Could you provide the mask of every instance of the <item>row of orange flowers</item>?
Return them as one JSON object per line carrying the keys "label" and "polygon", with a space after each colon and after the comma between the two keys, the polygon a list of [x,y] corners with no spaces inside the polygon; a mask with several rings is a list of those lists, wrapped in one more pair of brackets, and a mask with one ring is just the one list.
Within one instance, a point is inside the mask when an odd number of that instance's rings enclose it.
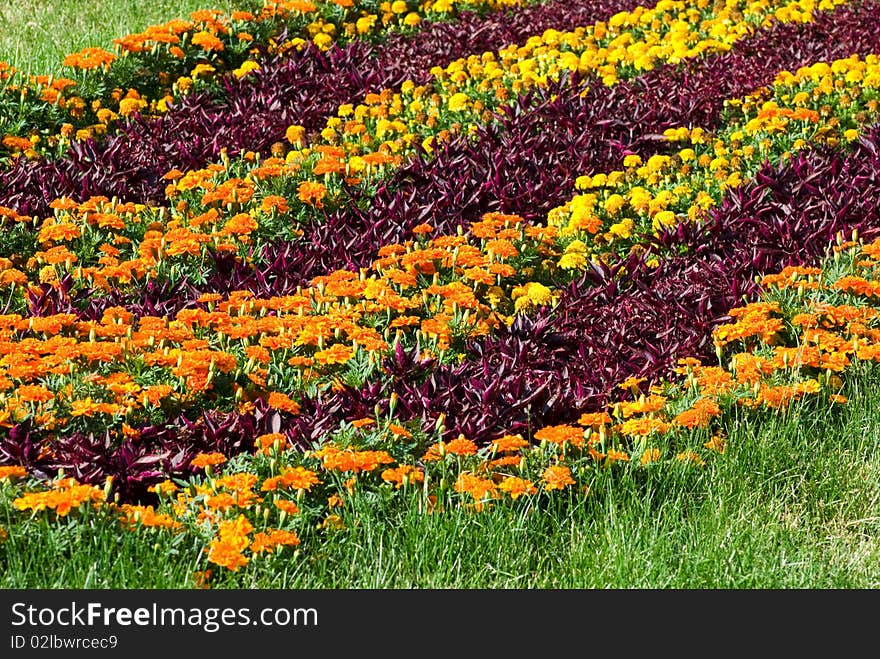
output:
{"label": "row of orange flowers", "polygon": [[[193,533],[206,539],[208,562],[237,571],[262,554],[301,544],[302,537],[318,543],[321,535],[357,522],[348,503],[361,493],[375,490],[402,497],[429,513],[460,505],[475,510],[559,491],[588,491],[598,468],[630,463],[634,469],[672,463],[688,467],[704,465],[709,455],[726,451],[725,418],[734,407],[786,409],[798,400],[811,399],[820,404],[845,404],[841,379],[855,363],[880,360],[880,240],[867,244],[840,240],[823,268],[791,267],[763,279],[764,299],[730,312],[733,320],[714,331],[715,343],[728,358],[715,366],[681,359],[678,378],[655,385],[649,395],[623,395],[605,411],[582,415],[579,424],[539,428],[531,442],[518,435],[504,435],[482,449],[464,436],[446,443],[420,428],[408,429],[390,417],[368,417],[343,426],[326,441],[305,452],[286,449],[282,433],[272,433],[255,438],[256,455],[239,456],[230,463],[222,454],[202,454],[192,463],[206,473],[188,482],[163,482],[154,488],[161,500],[158,506],[117,505],[107,499],[109,488],[82,485],[63,476],[47,486],[22,492],[20,483],[2,485],[15,508],[35,514],[45,510],[62,517],[93,507],[120,518],[125,528]],[[25,479],[22,467],[0,467],[0,480]],[[637,380],[620,383],[624,391],[636,390]]]}

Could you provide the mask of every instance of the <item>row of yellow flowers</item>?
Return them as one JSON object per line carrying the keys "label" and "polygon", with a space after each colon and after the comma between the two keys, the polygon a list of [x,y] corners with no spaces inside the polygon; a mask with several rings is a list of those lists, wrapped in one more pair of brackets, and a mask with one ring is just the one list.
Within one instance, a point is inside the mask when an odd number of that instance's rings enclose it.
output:
{"label": "row of yellow flowers", "polygon": [[[244,160],[223,168],[217,166],[175,175],[166,192],[170,201],[184,202],[188,212],[198,215],[208,210],[216,189],[233,188],[246,194],[247,202],[235,204],[235,212],[252,212],[266,195],[283,196],[295,217],[309,217],[309,210],[339,203],[343,182],[370,189],[421,147],[430,154],[439,143],[459,134],[469,134],[492,118],[492,113],[520,93],[558,79],[567,73],[600,74],[607,85],[667,62],[674,63],[703,54],[723,52],[758,28],[778,23],[811,21],[816,12],[831,10],[846,0],[778,2],[732,0],[713,5],[703,0],[683,1],[663,0],[651,9],[643,6],[571,32],[548,31],[521,44],[460,59],[445,67],[432,69],[433,80],[425,86],[407,80],[398,92],[388,89],[368,94],[360,104],[344,104],[317,135],[307,136],[301,126],[290,126],[287,137],[293,148],[282,158],[275,154],[246,154]],[[270,234],[292,239],[297,234],[295,225],[266,227]]]}
{"label": "row of yellow flowers", "polygon": [[816,144],[836,145],[857,140],[862,127],[876,121],[880,110],[880,61],[875,53],[864,58],[857,56],[806,66],[795,72],[782,71],[772,85],[758,90],[744,98],[727,100],[723,130],[714,135],[698,127],[669,128],[664,134],[668,140],[681,143],[680,151],[671,155],[656,155],[645,160],[634,154],[624,158],[624,170],[578,177],[575,187],[584,191],[550,212],[547,223],[558,228],[564,252],[558,266],[575,271],[583,270],[591,258],[602,260],[618,257],[643,241],[645,237],[676,226],[681,221],[695,221],[700,214],[717,204],[727,189],[738,186],[753,175],[764,162],[785,161],[793,152]]}

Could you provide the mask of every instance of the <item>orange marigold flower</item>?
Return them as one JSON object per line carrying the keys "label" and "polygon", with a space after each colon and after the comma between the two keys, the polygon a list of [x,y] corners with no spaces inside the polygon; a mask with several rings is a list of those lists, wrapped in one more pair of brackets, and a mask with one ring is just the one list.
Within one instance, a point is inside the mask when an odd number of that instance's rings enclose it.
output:
{"label": "orange marigold flower", "polygon": [[592,427],[610,424],[612,420],[610,416],[607,412],[598,412],[594,413],[585,413],[580,416],[578,423],[583,426]]}
{"label": "orange marigold flower", "polygon": [[[391,423],[388,427],[388,429],[395,437],[410,438],[412,437],[412,433],[400,425]],[[369,420],[372,421],[372,419]]]}
{"label": "orange marigold flower", "polygon": [[167,479],[163,481],[148,487],[148,492],[166,495],[171,495],[179,489],[177,485],[170,480]]}
{"label": "orange marigold flower", "polygon": [[615,407],[626,419],[636,414],[643,414],[656,412],[662,410],[668,400],[665,397],[653,394],[648,397],[641,395],[636,401],[627,401],[615,403]]}
{"label": "orange marigold flower", "polygon": [[445,443],[441,441],[429,446],[421,459],[427,462],[441,460],[446,455],[445,450]]}
{"label": "orange marigold flower", "polygon": [[576,484],[571,475],[570,469],[564,465],[554,465],[546,468],[542,475],[545,490],[561,490],[568,486]]}
{"label": "orange marigold flower", "polygon": [[576,446],[582,446],[584,442],[584,433],[583,429],[563,424],[564,425],[547,426],[537,431],[534,435],[535,439],[552,443],[559,444],[567,443]]}
{"label": "orange marigold flower", "polygon": [[152,505],[145,506],[139,505],[123,504],[121,507],[124,517],[125,522],[131,526],[137,526],[174,529],[182,527],[182,524],[171,517],[170,515],[162,513],[157,513]]}
{"label": "orange marigold flower", "polygon": [[300,512],[300,508],[295,502],[287,500],[274,500],[274,505],[282,511],[287,514],[296,514]]}
{"label": "orange marigold flower", "polygon": [[224,45],[222,41],[214,35],[207,31],[203,30],[193,34],[191,41],[194,45],[198,46],[207,51],[219,51],[224,50]]}
{"label": "orange marigold flower", "polygon": [[267,532],[260,532],[255,535],[251,544],[251,550],[255,555],[264,551],[271,552],[280,546],[285,546],[298,545],[300,541],[299,537],[294,532],[277,529],[268,529]]}
{"label": "orange marigold flower", "polygon": [[13,506],[19,510],[32,510],[36,512],[47,509],[52,510],[59,516],[65,516],[72,510],[89,501],[98,502],[104,501],[106,493],[100,488],[89,485],[81,485],[73,479],[63,479],[55,483],[55,489],[42,492],[34,492],[26,493],[13,501]]}
{"label": "orange marigold flower", "polygon": [[319,363],[328,365],[345,363],[351,359],[354,355],[354,349],[349,346],[341,344],[336,344],[326,349],[316,352],[314,356],[315,360]]}
{"label": "orange marigold flower", "polygon": [[287,437],[282,433],[269,433],[260,435],[256,438],[255,443],[262,453],[268,454],[271,449],[283,450],[287,445]]}
{"label": "orange marigold flower", "polygon": [[704,446],[709,449],[715,451],[719,453],[724,453],[726,446],[726,438],[722,435],[713,435],[708,441],[704,443]]}
{"label": "orange marigold flower", "polygon": [[66,56],[62,61],[62,65],[83,69],[93,69],[107,66],[118,58],[116,55],[101,48],[95,47],[87,47],[78,52]]}
{"label": "orange marigold flower", "polygon": [[351,471],[356,473],[362,471],[371,471],[380,465],[393,463],[394,459],[385,451],[375,451],[367,450],[361,451],[349,450],[341,450],[329,444],[315,452],[315,456],[321,459],[326,470]]}
{"label": "orange marigold flower", "polygon": [[506,455],[488,462],[488,466],[493,469],[512,466],[516,467],[520,465],[524,459],[522,455]]}
{"label": "orange marigold flower", "polygon": [[521,435],[517,434],[518,435],[507,435],[491,441],[491,446],[494,452],[498,453],[511,452],[527,447],[529,444]]}
{"label": "orange marigold flower", "polygon": [[283,470],[279,476],[264,480],[261,490],[265,491],[270,491],[275,490],[281,487],[308,491],[312,486],[320,483],[316,473],[299,466],[297,467],[288,467]]}
{"label": "orange marigold flower", "polygon": [[660,460],[661,454],[659,449],[655,448],[646,448],[643,452],[640,458],[640,462],[643,466]]}
{"label": "orange marigold flower", "polygon": [[521,496],[531,494],[536,494],[538,490],[535,486],[532,481],[512,476],[508,476],[498,485],[498,489],[507,493],[515,500]]}
{"label": "orange marigold flower", "polygon": [[605,458],[607,463],[612,463],[616,461],[630,461],[630,456],[624,451],[612,448],[608,448]]}
{"label": "orange marigold flower", "polygon": [[327,190],[323,184],[311,181],[302,181],[298,187],[298,199],[304,203],[319,208],[323,208],[323,203]]}
{"label": "orange marigold flower", "polygon": [[470,494],[476,502],[488,498],[492,498],[497,491],[498,487],[492,480],[478,477],[468,472],[464,472],[459,475],[454,486],[455,492]]}
{"label": "orange marigold flower", "polygon": [[459,437],[447,443],[445,449],[447,453],[458,455],[472,455],[477,453],[477,444],[461,435]]}
{"label": "orange marigold flower", "polygon": [[632,418],[617,426],[617,428],[621,434],[629,436],[646,436],[656,432],[662,434],[668,432],[670,428],[670,424],[654,418]]}
{"label": "orange marigold flower", "polygon": [[300,410],[300,407],[298,403],[285,394],[278,392],[271,392],[268,397],[268,405],[273,408],[287,412],[291,414],[299,414]]}
{"label": "orange marigold flower", "polygon": [[54,394],[48,389],[40,385],[20,385],[16,390],[16,394],[20,400],[28,402],[46,402],[54,398]]}
{"label": "orange marigold flower", "polygon": [[424,482],[424,472],[421,470],[411,465],[402,465],[396,468],[390,468],[383,471],[381,476],[384,481],[395,484],[398,490],[406,484],[412,484]]}
{"label": "orange marigold flower", "polygon": [[208,561],[229,569],[235,571],[248,564],[248,558],[244,556],[234,543],[222,540],[215,540],[210,543],[208,555]]}
{"label": "orange marigold flower", "polygon": [[191,466],[198,468],[204,468],[210,466],[219,465],[224,463],[228,460],[222,453],[216,452],[209,453],[199,453],[191,461]]}
{"label": "orange marigold flower", "polygon": [[375,424],[376,422],[374,419],[367,417],[358,419],[351,422],[352,426],[356,428],[360,428]]}
{"label": "orange marigold flower", "polygon": [[720,407],[713,400],[705,398],[701,398],[689,409],[676,416],[673,420],[673,424],[679,426],[689,428],[699,428],[706,427],[711,419],[721,413]]}
{"label": "orange marigold flower", "polygon": [[24,467],[18,466],[0,466],[0,480],[11,478],[23,478],[27,476],[27,471]]}

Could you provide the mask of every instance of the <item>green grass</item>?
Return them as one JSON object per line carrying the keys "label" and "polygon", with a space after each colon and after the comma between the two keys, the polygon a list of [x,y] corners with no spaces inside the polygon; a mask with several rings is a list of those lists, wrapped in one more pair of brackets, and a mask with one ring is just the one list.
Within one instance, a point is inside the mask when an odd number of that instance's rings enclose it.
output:
{"label": "green grass", "polygon": [[[836,408],[794,407],[786,414],[745,414],[727,423],[728,449],[702,468],[612,469],[598,474],[587,497],[557,496],[541,510],[529,504],[474,513],[460,509],[429,515],[400,505],[400,496],[383,505],[355,497],[347,517],[359,522],[339,531],[306,534],[298,550],[254,561],[238,573],[214,568],[214,588],[540,588],[811,589],[880,587],[880,455],[877,441],[880,436],[880,368],[855,373],[848,386],[849,404]],[[116,523],[94,518],[87,523],[32,521],[15,512],[0,521],[11,535],[0,547],[0,588],[191,588],[195,571],[209,567],[197,543],[166,533],[121,533]]]}
{"label": "green grass", "polygon": [[114,38],[141,31],[149,25],[162,23],[174,18],[187,18],[193,10],[212,8],[227,12],[240,8],[244,3],[233,0],[152,0],[145,2],[137,0],[7,0],[0,4],[0,61],[6,61],[21,70],[36,74],[62,74],[65,70],[61,65],[63,58],[68,54],[89,46],[97,46],[112,50]]}

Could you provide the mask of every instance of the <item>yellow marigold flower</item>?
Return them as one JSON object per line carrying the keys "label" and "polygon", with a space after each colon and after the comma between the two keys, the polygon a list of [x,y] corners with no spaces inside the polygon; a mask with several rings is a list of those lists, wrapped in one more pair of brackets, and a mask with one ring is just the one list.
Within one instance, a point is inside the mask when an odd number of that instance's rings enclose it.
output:
{"label": "yellow marigold flower", "polygon": [[623,207],[626,203],[625,198],[619,194],[615,193],[607,198],[603,204],[605,211],[612,216],[616,215]]}
{"label": "yellow marigold flower", "polygon": [[357,32],[360,34],[365,34],[371,31],[373,27],[377,20],[377,16],[373,15],[367,15],[369,16],[364,16],[358,19],[355,24]]}
{"label": "yellow marigold flower", "polygon": [[626,168],[632,168],[640,166],[642,163],[641,157],[637,154],[630,154],[625,156],[623,162],[623,166]]}
{"label": "yellow marigold flower", "polygon": [[558,262],[559,267],[568,270],[582,270],[586,268],[587,260],[583,252],[567,252],[562,256]]}
{"label": "yellow marigold flower", "polygon": [[498,485],[498,489],[509,494],[514,501],[521,496],[525,495],[534,494],[538,491],[533,482],[528,480],[512,476],[508,476]]}
{"label": "yellow marigold flower", "polygon": [[249,73],[256,70],[261,69],[258,63],[252,60],[248,60],[243,62],[241,66],[234,70],[233,69],[233,73],[238,79]]}
{"label": "yellow marigold flower", "polygon": [[300,125],[291,125],[286,130],[286,138],[292,145],[300,145],[304,139],[306,131],[304,127]]}
{"label": "yellow marigold flower", "polygon": [[652,227],[655,231],[659,231],[660,229],[673,226],[677,220],[676,214],[672,211],[664,210],[655,214],[652,220]]}
{"label": "yellow marigold flower", "polygon": [[318,48],[322,50],[328,50],[333,43],[333,38],[327,33],[322,32],[315,35],[312,40]]}
{"label": "yellow marigold flower", "polygon": [[194,80],[204,75],[214,72],[216,69],[209,64],[203,63],[199,63],[194,67],[190,73],[190,75]]}
{"label": "yellow marigold flower", "polygon": [[552,299],[552,291],[546,286],[538,282],[528,282],[518,291],[515,289],[513,293],[514,298],[525,298],[529,304],[536,305],[546,305],[551,303]]}
{"label": "yellow marigold flower", "polygon": [[394,0],[391,4],[391,9],[392,13],[397,14],[402,14],[408,11],[407,1],[403,0]]}
{"label": "yellow marigold flower", "polygon": [[564,465],[554,465],[546,468],[542,475],[545,490],[561,490],[568,486],[576,484],[571,475],[570,469]]}
{"label": "yellow marigold flower", "polygon": [[633,220],[629,218],[625,218],[621,222],[615,223],[609,227],[609,234],[623,239],[627,239],[631,237],[634,226]]}
{"label": "yellow marigold flower", "polygon": [[460,111],[466,108],[470,99],[466,94],[459,92],[451,96],[448,102],[448,106],[451,111]]}

